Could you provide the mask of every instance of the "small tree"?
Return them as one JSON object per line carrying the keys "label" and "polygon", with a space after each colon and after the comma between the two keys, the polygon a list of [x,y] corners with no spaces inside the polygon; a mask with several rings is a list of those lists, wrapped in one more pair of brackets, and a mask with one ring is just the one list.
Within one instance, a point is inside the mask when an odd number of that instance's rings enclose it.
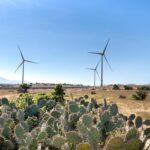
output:
{"label": "small tree", "polygon": [[119,90],[120,89],[118,85],[116,84],[114,84],[112,88],[114,90]]}
{"label": "small tree", "polygon": [[141,90],[150,91],[150,87],[146,86],[142,86],[137,89]]}
{"label": "small tree", "polygon": [[32,86],[32,84],[24,84],[26,83],[22,84],[19,86],[19,92],[27,93],[28,92],[28,88],[29,90]]}
{"label": "small tree", "polygon": [[145,100],[147,96],[148,92],[147,94],[147,91],[143,90],[139,90],[135,92],[137,93],[132,96],[135,100]]}
{"label": "small tree", "polygon": [[133,87],[126,85],[124,87],[125,90],[133,90]]}
{"label": "small tree", "polygon": [[64,97],[65,93],[63,88],[61,84],[58,84],[55,88],[53,92],[52,93],[52,99],[56,101],[57,102],[61,102],[59,103],[64,104],[65,100]]}

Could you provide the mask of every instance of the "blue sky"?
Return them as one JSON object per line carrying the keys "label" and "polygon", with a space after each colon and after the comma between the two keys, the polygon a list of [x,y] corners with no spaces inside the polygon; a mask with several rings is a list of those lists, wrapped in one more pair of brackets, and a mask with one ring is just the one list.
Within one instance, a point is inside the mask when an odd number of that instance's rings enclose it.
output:
{"label": "blue sky", "polygon": [[[84,0],[15,0],[1,0],[0,3],[0,76],[8,79],[17,80],[21,80],[21,68],[16,74],[14,71],[21,61],[21,58],[17,46],[19,44],[25,57],[26,58],[41,63],[38,65],[30,64],[26,64],[25,69],[25,80],[32,82],[79,83],[93,85],[93,72],[84,69],[87,67],[94,67],[100,59],[98,56],[88,54],[87,51],[102,51],[108,39],[111,38],[111,40],[106,53],[108,59],[114,71],[110,71],[106,63],[104,65],[104,84],[119,83],[128,83],[145,84],[150,83],[150,37],[150,2],[147,0]],[[97,84],[101,83],[97,78]]]}

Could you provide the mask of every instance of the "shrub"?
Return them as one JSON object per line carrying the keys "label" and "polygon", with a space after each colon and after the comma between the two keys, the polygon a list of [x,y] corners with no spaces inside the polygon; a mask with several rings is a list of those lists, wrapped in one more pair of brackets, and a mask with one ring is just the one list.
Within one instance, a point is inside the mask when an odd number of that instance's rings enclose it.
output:
{"label": "shrub", "polygon": [[133,90],[133,87],[126,85],[124,86],[124,90]]}
{"label": "shrub", "polygon": [[51,100],[51,96],[47,94],[43,93],[39,93],[35,95],[34,94],[33,100],[36,105],[40,100]]}
{"label": "shrub", "polygon": [[150,87],[146,86],[142,86],[137,89],[140,90],[150,91]]}
{"label": "shrub", "polygon": [[120,95],[119,98],[122,99],[126,99],[126,96],[122,95]]}
{"label": "shrub", "polygon": [[27,93],[28,92],[28,88],[29,90],[32,86],[32,84],[24,84],[26,83],[22,84],[19,86],[19,88],[18,92]]}
{"label": "shrub", "polygon": [[137,93],[132,95],[133,99],[138,100],[145,100],[147,96],[148,92],[147,94],[147,91],[143,90],[139,90],[135,92]]}
{"label": "shrub", "polygon": [[84,98],[87,99],[90,97],[87,95],[85,95]]}
{"label": "shrub", "polygon": [[27,93],[25,94],[20,94],[20,95],[16,100],[16,106],[20,109],[26,108],[27,107],[32,104],[33,104],[32,98],[33,100],[33,95]]}
{"label": "shrub", "polygon": [[97,93],[95,91],[91,91],[91,95],[95,95]]}
{"label": "shrub", "polygon": [[119,90],[120,89],[118,85],[116,84],[115,83],[112,87],[113,90]]}
{"label": "shrub", "polygon": [[60,102],[62,104],[66,103],[65,102],[64,96],[65,94],[64,90],[61,84],[58,84],[55,88],[53,92],[52,93],[52,99],[56,101],[56,102]]}

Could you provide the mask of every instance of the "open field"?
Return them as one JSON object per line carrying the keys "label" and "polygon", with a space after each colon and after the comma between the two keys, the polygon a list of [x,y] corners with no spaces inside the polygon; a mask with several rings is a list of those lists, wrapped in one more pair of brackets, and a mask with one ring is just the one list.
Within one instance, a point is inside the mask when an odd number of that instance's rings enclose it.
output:
{"label": "open field", "polygon": [[[80,97],[88,94],[89,98],[95,98],[99,101],[97,102],[102,102],[105,97],[109,103],[116,103],[119,107],[119,111],[124,114],[128,115],[132,113],[134,113],[143,117],[144,118],[150,118],[150,92],[147,97],[146,100],[142,101],[133,100],[131,95],[135,93],[135,90],[131,90],[127,91],[123,90],[112,90],[108,88],[104,90],[98,88],[94,91],[96,91],[96,94],[92,95],[91,93],[92,89],[88,88],[66,88],[65,91],[66,95],[65,98],[69,100],[73,98],[71,98],[71,92],[74,99],[75,98]],[[0,93],[0,98],[5,97],[10,98],[8,99],[13,100],[19,96],[19,95],[16,90],[2,90],[1,88]],[[43,92],[48,93],[52,91],[52,88],[51,90],[41,89],[36,89],[32,90],[32,89],[28,92],[33,93]],[[120,99],[119,96],[121,95],[126,96],[126,98],[124,99]]]}

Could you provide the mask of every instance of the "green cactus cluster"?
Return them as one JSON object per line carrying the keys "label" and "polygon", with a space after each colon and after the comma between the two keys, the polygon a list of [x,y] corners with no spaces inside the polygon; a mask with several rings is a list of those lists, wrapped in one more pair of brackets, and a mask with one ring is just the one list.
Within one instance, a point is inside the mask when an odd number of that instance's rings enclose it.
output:
{"label": "green cactus cluster", "polygon": [[136,128],[131,128],[133,129],[130,129],[127,133],[125,137],[115,137],[109,140],[109,141],[106,146],[106,150],[143,150],[144,146],[143,142],[139,139],[138,132]]}
{"label": "green cactus cluster", "polygon": [[[108,105],[106,99],[104,101],[105,104],[100,104],[93,98],[90,103],[84,97],[74,100],[76,101],[68,101],[65,106],[64,103],[59,103],[59,99],[56,101],[50,99],[50,97],[43,94],[36,96],[29,94],[21,94],[18,99],[14,103],[10,103],[8,99],[4,98],[0,100],[0,111],[1,109],[0,118],[0,150],[38,150],[36,149],[43,150],[95,150],[102,149],[111,150],[141,150],[143,147],[146,139],[148,139],[150,135],[149,124],[150,126],[150,120],[146,120],[142,119],[142,117],[132,114],[128,117],[123,115],[119,113],[117,104],[112,104]],[[140,130],[143,130],[143,136],[144,140],[140,140],[141,135]]]}

